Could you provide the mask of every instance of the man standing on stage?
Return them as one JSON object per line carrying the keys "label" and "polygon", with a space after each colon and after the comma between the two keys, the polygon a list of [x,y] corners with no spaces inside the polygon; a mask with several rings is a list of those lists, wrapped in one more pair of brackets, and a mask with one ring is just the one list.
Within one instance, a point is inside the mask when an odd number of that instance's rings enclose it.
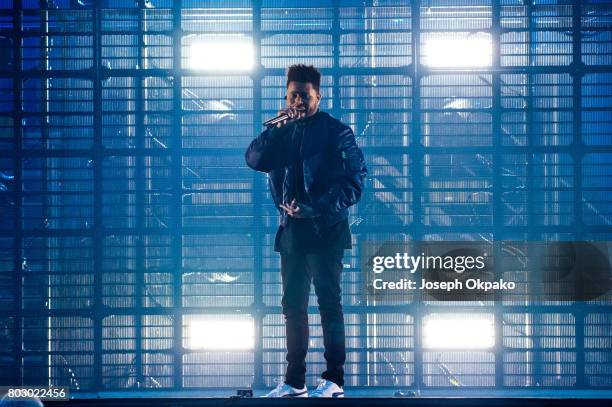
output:
{"label": "man standing on stage", "polygon": [[359,201],[367,171],[362,153],[357,145],[352,129],[319,109],[321,99],[320,86],[320,73],[315,67],[299,64],[287,68],[286,107],[279,114],[285,113],[289,118],[263,132],[251,142],[245,153],[246,164],[254,170],[268,173],[268,186],[281,217],[274,248],[281,255],[282,308],[286,323],[287,354],[286,359],[288,363],[285,378],[267,397],[308,397],[305,379],[309,332],[307,309],[311,281],[313,281],[318,301],[324,338],[326,369],[311,397],[344,397],[345,334],[341,297],[341,276],[344,250],[352,248],[347,209]]}

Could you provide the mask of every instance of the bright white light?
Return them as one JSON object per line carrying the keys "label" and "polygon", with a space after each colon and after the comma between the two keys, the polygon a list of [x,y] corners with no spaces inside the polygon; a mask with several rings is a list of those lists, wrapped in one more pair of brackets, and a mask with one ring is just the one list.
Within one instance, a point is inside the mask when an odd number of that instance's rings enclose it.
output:
{"label": "bright white light", "polygon": [[476,35],[472,35],[460,37],[446,38],[431,38],[425,41],[423,52],[424,58],[424,64],[430,67],[485,67],[491,65],[492,55],[492,44],[490,36],[486,34]]}
{"label": "bright white light", "polygon": [[253,67],[254,55],[253,41],[249,38],[220,39],[215,37],[210,37],[205,39],[202,38],[191,44],[189,53],[190,65],[190,69],[203,70],[210,70],[217,71],[221,70],[238,71],[248,71]]}
{"label": "bright white light", "polygon": [[493,315],[487,314],[431,314],[424,317],[423,332],[423,347],[430,349],[487,349],[492,348],[495,344],[495,328]]}
{"label": "bright white light", "polygon": [[254,327],[252,319],[221,319],[218,317],[198,317],[187,321],[188,348],[193,349],[218,350],[249,350],[254,348]]}

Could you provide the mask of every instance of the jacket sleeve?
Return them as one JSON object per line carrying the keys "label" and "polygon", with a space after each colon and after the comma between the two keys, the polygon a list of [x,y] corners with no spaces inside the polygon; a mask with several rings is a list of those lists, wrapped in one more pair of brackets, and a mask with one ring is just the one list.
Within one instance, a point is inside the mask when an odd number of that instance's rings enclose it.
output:
{"label": "jacket sleeve", "polygon": [[254,170],[268,173],[275,168],[285,165],[287,158],[286,147],[288,135],[288,130],[291,126],[287,125],[281,128],[274,127],[267,129],[252,141],[245,152],[245,160],[247,165]]}
{"label": "jacket sleeve", "polygon": [[342,161],[339,174],[332,182],[330,187],[327,192],[311,205],[317,214],[323,215],[341,211],[355,204],[360,200],[367,172],[364,157],[362,152],[356,143],[355,137],[350,127],[342,125],[332,138],[334,147],[341,157]]}

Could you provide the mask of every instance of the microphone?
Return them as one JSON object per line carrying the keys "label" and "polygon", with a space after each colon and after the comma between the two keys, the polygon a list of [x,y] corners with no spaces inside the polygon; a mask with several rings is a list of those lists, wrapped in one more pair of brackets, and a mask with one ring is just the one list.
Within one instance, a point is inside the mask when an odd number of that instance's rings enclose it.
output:
{"label": "microphone", "polygon": [[[290,118],[287,113],[282,113],[282,114],[266,121],[262,124],[266,127],[271,127],[276,125],[277,123],[281,122]],[[302,112],[306,111],[305,107],[300,109],[295,109],[297,110],[295,111]]]}

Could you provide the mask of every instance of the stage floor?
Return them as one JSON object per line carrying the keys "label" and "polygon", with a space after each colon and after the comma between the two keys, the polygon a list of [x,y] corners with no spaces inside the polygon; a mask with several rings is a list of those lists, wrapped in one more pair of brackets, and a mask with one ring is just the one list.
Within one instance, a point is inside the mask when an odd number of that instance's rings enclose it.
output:
{"label": "stage floor", "polygon": [[478,406],[504,407],[517,406],[585,406],[612,406],[612,390],[519,390],[489,391],[485,392],[481,389],[464,389],[452,391],[430,390],[422,391],[413,397],[393,397],[394,392],[398,389],[346,389],[346,397],[342,399],[319,399],[297,398],[268,399],[260,398],[267,391],[255,389],[253,398],[231,398],[234,392],[226,390],[184,391],[179,393],[167,392],[118,392],[78,394],[79,398],[68,401],[47,401],[44,406],[166,406],[171,407],[194,406],[242,406],[249,407],[273,405],[278,406],[301,405],[299,406],[332,405],[373,407],[392,406],[457,407]]}

